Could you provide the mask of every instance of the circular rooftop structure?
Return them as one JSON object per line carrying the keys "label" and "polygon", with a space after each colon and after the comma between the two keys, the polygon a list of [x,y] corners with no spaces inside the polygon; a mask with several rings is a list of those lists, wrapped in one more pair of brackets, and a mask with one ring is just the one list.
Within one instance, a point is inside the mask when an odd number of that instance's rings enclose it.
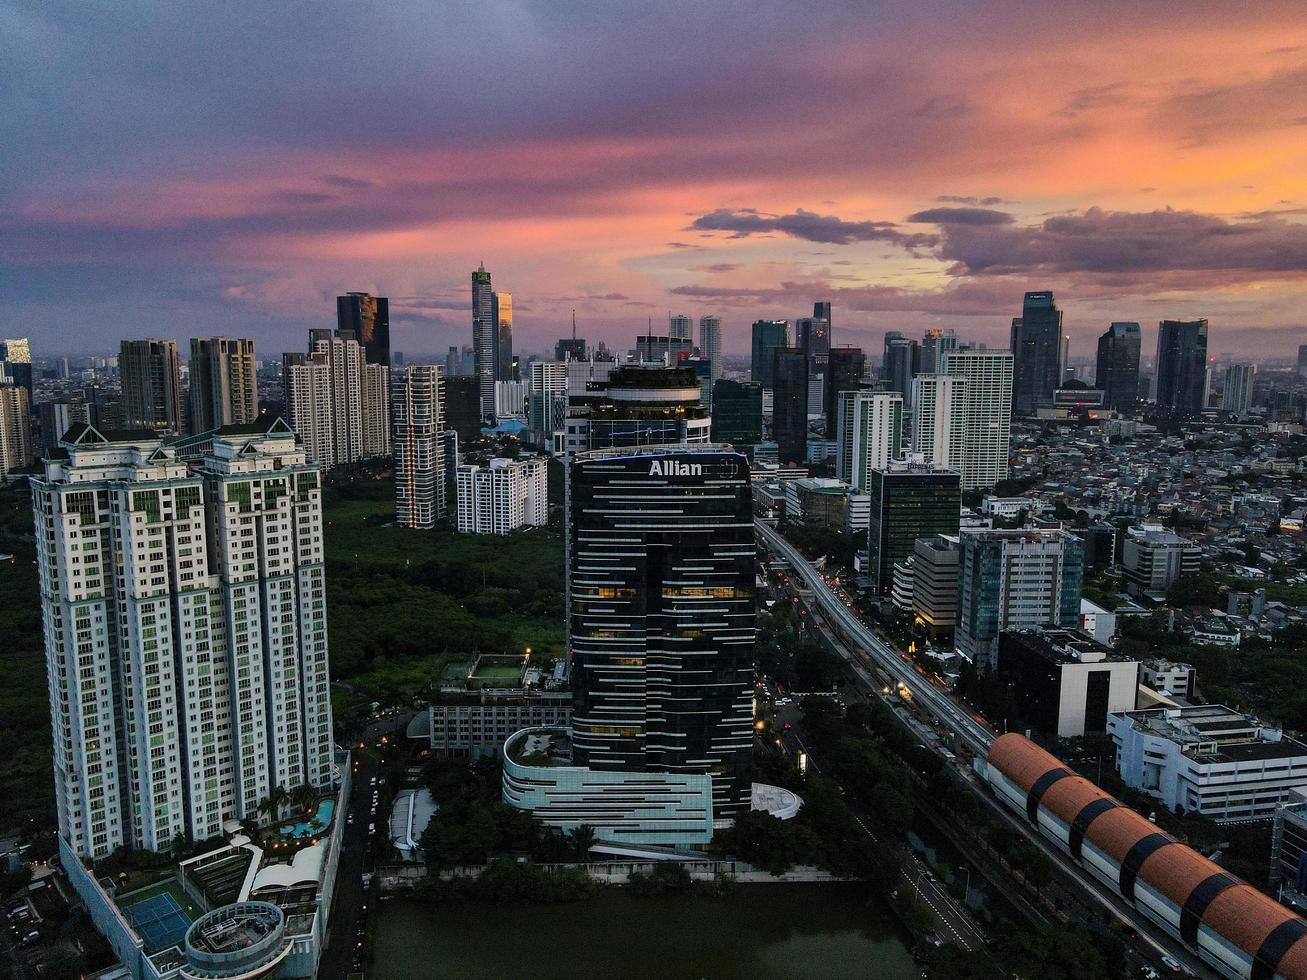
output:
{"label": "circular rooftop structure", "polygon": [[752,795],[751,809],[755,812],[765,812],[784,821],[796,816],[803,804],[803,799],[792,791],[774,785],[755,782],[751,785]]}
{"label": "circular rooftop structure", "polygon": [[231,904],[208,913],[195,921],[186,933],[184,946],[186,959],[181,975],[189,980],[257,980],[274,975],[292,947],[291,939],[285,934],[285,916],[279,907],[268,902],[249,901]]}

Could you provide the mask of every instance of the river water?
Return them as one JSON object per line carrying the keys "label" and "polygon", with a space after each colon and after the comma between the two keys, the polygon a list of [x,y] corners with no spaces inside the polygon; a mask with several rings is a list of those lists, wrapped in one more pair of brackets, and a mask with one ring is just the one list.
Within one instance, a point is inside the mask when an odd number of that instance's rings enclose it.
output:
{"label": "river water", "polygon": [[902,932],[886,906],[852,886],[819,884],[766,885],[744,884],[722,897],[694,896],[639,898],[614,890],[600,897],[577,902],[526,906],[396,899],[381,904],[372,976],[384,980],[427,980],[431,978],[467,978],[588,980],[592,978],[679,980],[683,978],[771,978],[904,980],[920,977],[921,969],[912,962]]}

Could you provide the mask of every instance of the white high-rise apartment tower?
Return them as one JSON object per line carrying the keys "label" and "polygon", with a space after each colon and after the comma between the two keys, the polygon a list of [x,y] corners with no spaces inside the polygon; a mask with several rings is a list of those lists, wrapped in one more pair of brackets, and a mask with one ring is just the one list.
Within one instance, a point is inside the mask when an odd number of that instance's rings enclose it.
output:
{"label": "white high-rise apartment tower", "polygon": [[1253,383],[1256,372],[1256,364],[1243,362],[1231,364],[1226,370],[1222,395],[1221,409],[1243,415],[1247,415],[1252,405]]}
{"label": "white high-rise apartment tower", "polygon": [[444,464],[443,381],[442,369],[434,365],[412,365],[400,371],[393,386],[391,418],[393,422],[395,458],[397,521],[401,526],[430,530],[443,515],[446,509]]}
{"label": "white high-rise apartment tower", "polygon": [[210,437],[167,443],[147,435],[112,442],[91,425],[75,427],[45,461],[44,475],[31,480],[52,722],[59,831],[79,857],[96,859],[124,846],[161,852],[180,837],[200,841],[220,834],[225,820],[260,817],[260,804],[277,786],[328,788],[334,783],[319,468],[308,463],[289,426],[277,418],[259,433],[235,425]]}
{"label": "white high-rise apartment tower", "polygon": [[284,354],[283,375],[287,421],[304,442],[310,461],[328,468],[350,465],[364,458],[387,455],[391,452],[390,421],[389,367],[366,363],[366,349],[349,333],[316,328],[310,331],[310,354]]}
{"label": "white high-rise apartment tower", "polygon": [[960,453],[963,424],[961,390],[967,383],[966,378],[935,374],[926,374],[913,379],[913,407],[912,444],[913,452],[922,456],[924,462],[957,469],[961,466],[954,458],[955,452]]}
{"label": "white high-rise apartment tower", "polygon": [[457,472],[457,523],[459,532],[481,534],[507,534],[522,527],[544,525],[548,521],[547,462],[543,458],[518,460],[500,458],[491,460],[487,466],[460,465]]}
{"label": "white high-rise apartment tower", "polygon": [[683,315],[669,315],[668,337],[675,339],[692,340],[693,321],[690,317]]}
{"label": "white high-rise apartment tower", "polygon": [[859,390],[839,392],[837,404],[837,477],[857,490],[866,492],[870,486],[872,470],[885,468],[902,454],[903,397],[897,392],[876,392]]}
{"label": "white high-rise apartment tower", "polygon": [[930,440],[938,447],[940,438],[939,426],[947,426],[948,458],[932,460],[960,472],[963,490],[992,486],[1008,476],[1012,409],[1013,356],[1009,350],[966,350],[940,351],[941,374],[965,380],[946,398],[936,391],[935,414],[932,422],[920,425],[913,435],[920,440],[924,431],[933,430]]}

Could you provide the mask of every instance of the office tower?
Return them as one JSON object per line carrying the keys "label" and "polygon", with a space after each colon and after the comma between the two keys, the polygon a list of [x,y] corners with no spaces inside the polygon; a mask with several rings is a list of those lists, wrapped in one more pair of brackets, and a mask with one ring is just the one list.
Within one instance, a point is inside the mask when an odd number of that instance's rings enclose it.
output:
{"label": "office tower", "polygon": [[496,381],[496,402],[495,407],[496,417],[501,419],[523,416],[526,402],[526,386],[520,382],[506,381]]}
{"label": "office tower", "polygon": [[430,529],[445,515],[446,507],[444,467],[443,381],[441,368],[434,365],[412,365],[397,372],[391,392],[391,412],[395,465],[397,524],[411,528]]}
{"label": "office tower", "polygon": [[687,338],[679,338],[657,335],[646,334],[636,336],[636,358],[638,362],[647,365],[674,366],[682,359],[689,356],[693,348],[692,341]]}
{"label": "office tower", "polygon": [[583,360],[587,359],[586,342],[584,338],[571,337],[573,338],[562,338],[557,341],[555,348],[555,360],[559,361],[576,360]]}
{"label": "office tower", "polygon": [[773,352],[773,437],[778,447],[778,457],[781,464],[805,465],[807,457],[808,379],[807,360],[802,349],[797,347],[780,347]]}
{"label": "office tower", "polygon": [[668,336],[675,339],[692,340],[693,321],[690,317],[682,315],[669,315],[669,325]]}
{"label": "office tower", "polygon": [[699,352],[710,362],[710,388],[721,378],[723,369],[722,330],[722,322],[720,317],[709,315],[701,317],[699,321]]}
{"label": "office tower", "polygon": [[983,671],[993,668],[998,636],[1005,629],[1056,627],[1073,630],[1078,627],[1083,579],[1083,546],[1080,539],[1063,529],[984,530],[961,530],[959,611],[957,647]]}
{"label": "office tower", "polygon": [[715,443],[743,447],[751,447],[762,442],[762,385],[756,382],[739,382],[728,379],[719,379],[713,386],[713,407],[711,419],[711,440]]}
{"label": "office tower", "polygon": [[941,374],[919,375],[913,382],[913,397],[912,452],[921,456],[924,462],[959,468],[963,426],[961,390],[967,383],[966,379]]}
{"label": "office tower", "polygon": [[470,345],[466,345],[461,348],[459,376],[465,376],[476,377],[476,361],[474,348]]}
{"label": "office tower", "polygon": [[497,371],[497,326],[494,293],[491,274],[486,271],[483,263],[472,274],[473,345],[475,365],[474,372],[479,381],[480,409],[483,418],[491,418],[495,415],[494,394],[494,383]]}
{"label": "office tower", "polygon": [[546,440],[556,431],[564,427],[566,415],[566,396],[569,378],[569,363],[565,361],[535,361],[530,364],[527,389],[528,425],[537,442],[547,445]]}
{"label": "office tower", "polygon": [[826,438],[831,439],[836,438],[838,421],[837,406],[840,393],[859,390],[862,386],[866,360],[861,348],[832,348],[829,353],[829,366],[823,392],[824,402],[823,413],[826,423]]}
{"label": "office tower", "polygon": [[1014,361],[1013,392],[1013,414],[1020,417],[1034,417],[1038,408],[1052,407],[1052,393],[1061,383],[1062,324],[1063,314],[1056,306],[1051,292],[1025,292],[1022,316],[1012,320],[1010,346]]}
{"label": "office tower", "polygon": [[958,472],[943,467],[918,463],[893,462],[870,472],[866,490],[870,498],[870,518],[868,535],[869,571],[873,589],[886,595],[892,587],[892,566],[913,554],[916,540],[925,537],[956,534],[959,528],[961,507],[961,484]]}
{"label": "office tower", "polygon": [[774,383],[774,350],[789,346],[789,322],[785,320],[758,320],[752,324],[751,373],[751,380],[761,384],[765,390],[772,390]]}
{"label": "office tower", "polygon": [[1127,589],[1130,595],[1143,596],[1150,593],[1163,599],[1168,589],[1182,577],[1199,574],[1203,552],[1195,542],[1160,525],[1146,523],[1128,528],[1121,547],[1121,565]]}
{"label": "office tower", "polygon": [[1255,364],[1243,362],[1230,365],[1226,370],[1222,398],[1222,409],[1245,416],[1251,408],[1253,383],[1256,370]]}
{"label": "office tower", "polygon": [[388,297],[374,297],[365,292],[351,292],[337,298],[338,331],[350,333],[364,350],[367,363],[390,367],[391,361]]}
{"label": "office tower", "polygon": [[1104,402],[1108,409],[1124,414],[1131,414],[1135,411],[1139,396],[1139,368],[1141,345],[1141,329],[1137,322],[1113,322],[1107,331],[1098,338],[1095,386],[1104,392]]}
{"label": "office tower", "polygon": [[544,526],[548,522],[547,461],[542,458],[512,460],[497,458],[482,466],[464,464],[458,467],[456,480],[457,492],[457,528],[460,533],[485,534],[508,534],[523,527]]}
{"label": "office tower", "polygon": [[754,536],[748,462],[742,455],[714,446],[662,447],[632,453],[620,451],[586,453],[573,458],[568,471],[567,572],[568,646],[572,653],[572,742],[576,764],[593,770],[711,774],[713,819],[729,819],[749,810],[751,793],[752,691],[756,609]]}
{"label": "office tower", "polygon": [[934,421],[935,445],[939,445],[939,426],[947,426],[948,458],[935,460],[961,472],[963,490],[992,486],[1008,476],[1012,408],[1011,400],[1013,360],[1011,352],[1004,350],[958,350],[942,354],[945,375],[964,380],[949,393],[954,397],[937,397]]}
{"label": "office tower", "polygon": [[952,329],[931,328],[926,330],[920,346],[919,373],[924,374],[939,374],[941,362],[941,356],[944,352],[956,350],[958,346],[958,339]]}
{"label": "office tower", "polygon": [[956,536],[937,535],[918,537],[914,546],[912,562],[912,608],[915,619],[923,626],[932,639],[952,638],[956,624],[959,584],[959,567],[960,547]]}
{"label": "office tower", "polygon": [[818,301],[814,302],[813,317],[825,320],[827,327],[828,338],[833,340],[832,302],[828,301]]}
{"label": "office tower", "polygon": [[76,424],[94,424],[92,406],[87,403],[78,392],[66,399],[57,401],[49,401],[38,403],[36,407],[40,433],[40,448],[47,450],[56,448],[63,435]]}
{"label": "office tower", "polygon": [[1297,372],[1299,376],[1307,377],[1307,344],[1299,346],[1297,360]]}
{"label": "office tower", "polygon": [[448,379],[462,374],[462,365],[458,347],[454,345],[450,345],[444,361],[444,378]]}
{"label": "office tower", "polygon": [[401,351],[394,351],[392,354],[392,365],[398,367],[403,367],[405,364],[405,354]]}
{"label": "office tower", "polygon": [[1156,363],[1156,405],[1158,412],[1180,418],[1195,418],[1205,409],[1208,386],[1207,362],[1208,320],[1200,319],[1192,321],[1165,320],[1160,322]]}
{"label": "office tower", "polygon": [[30,345],[28,338],[11,338],[0,340],[0,374],[7,374],[14,384],[24,387],[27,391],[29,404],[32,402],[34,384]]}
{"label": "office tower", "polygon": [[119,362],[122,386],[122,422],[127,429],[152,430],[162,433],[179,433],[183,431],[183,393],[180,378],[180,366],[175,340],[122,340]]}
{"label": "office tower", "polygon": [[712,399],[711,361],[705,357],[698,355],[691,355],[678,360],[678,365],[690,368],[694,372],[700,388],[700,400],[705,409],[711,413],[712,409]]}
{"label": "office tower", "polygon": [[257,364],[253,340],[216,337],[206,339],[192,338],[190,342],[189,389],[190,429],[192,433],[206,432],[227,425],[253,422],[258,415]]}
{"label": "office tower", "polygon": [[496,329],[495,338],[495,381],[516,381],[514,366],[512,332],[512,298],[510,293],[497,291],[494,295],[493,306]]}
{"label": "office tower", "polygon": [[887,383],[888,389],[899,393],[904,399],[905,407],[908,411],[912,411],[912,379],[918,373],[919,349],[917,343],[898,332],[892,331],[885,335],[880,378]]}
{"label": "office tower", "polygon": [[26,388],[19,384],[0,386],[0,476],[28,466],[32,461],[32,446],[30,405]]}
{"label": "office tower", "polygon": [[902,455],[903,397],[895,392],[847,391],[840,394],[837,406],[837,477],[857,490],[866,492],[870,484],[872,470],[885,468]]}
{"label": "office tower", "polygon": [[803,349],[808,360],[809,386],[809,416],[821,415],[825,410],[826,401],[825,390],[829,374],[830,346],[829,325],[823,318],[801,318],[796,321],[796,345]]}
{"label": "office tower", "polygon": [[170,444],[142,432],[111,440],[90,425],[72,430],[32,484],[53,735],[59,833],[80,857],[98,859],[122,847],[165,853],[177,840],[204,841],[220,835],[227,820],[263,820],[260,804],[278,787],[331,787],[333,752],[325,606],[320,476],[285,423],[274,418],[262,432],[245,425]]}
{"label": "office tower", "polygon": [[457,432],[460,446],[467,447],[481,438],[481,422],[480,379],[471,374],[462,374],[456,378],[443,379],[444,406],[442,412],[442,419],[446,427]]}
{"label": "office tower", "polygon": [[566,452],[571,453],[618,447],[655,446],[683,443],[707,443],[712,421],[701,402],[698,378],[691,368],[623,365],[612,371],[606,380],[592,382],[586,391],[569,394],[566,427]]}

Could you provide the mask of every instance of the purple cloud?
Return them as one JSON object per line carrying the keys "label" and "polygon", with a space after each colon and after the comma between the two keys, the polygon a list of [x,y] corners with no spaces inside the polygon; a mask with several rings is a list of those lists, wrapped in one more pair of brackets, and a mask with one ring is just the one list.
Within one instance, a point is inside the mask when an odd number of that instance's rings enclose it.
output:
{"label": "purple cloud", "polygon": [[903,234],[894,223],[886,221],[847,221],[836,216],[821,215],[801,208],[790,214],[765,214],[752,209],[730,209],[722,208],[697,217],[690,226],[692,230],[729,231],[735,239],[757,234],[778,233],[809,241],[843,245],[866,241],[886,241],[909,248],[927,247],[938,242],[937,236],[924,234]]}

